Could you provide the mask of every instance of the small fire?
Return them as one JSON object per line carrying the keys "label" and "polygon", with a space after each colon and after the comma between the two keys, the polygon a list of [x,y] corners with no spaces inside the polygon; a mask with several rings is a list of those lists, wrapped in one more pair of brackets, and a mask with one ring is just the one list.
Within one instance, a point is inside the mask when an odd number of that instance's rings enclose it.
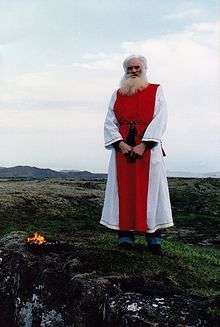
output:
{"label": "small fire", "polygon": [[39,245],[47,242],[46,238],[42,235],[37,232],[35,232],[32,237],[28,237],[27,240],[28,243],[32,243],[39,244]]}

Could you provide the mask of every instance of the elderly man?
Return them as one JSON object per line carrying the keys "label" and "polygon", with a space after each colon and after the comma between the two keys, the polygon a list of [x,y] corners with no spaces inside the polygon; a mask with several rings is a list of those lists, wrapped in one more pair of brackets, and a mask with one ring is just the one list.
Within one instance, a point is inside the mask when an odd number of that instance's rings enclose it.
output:
{"label": "elderly man", "polygon": [[165,131],[167,122],[167,114],[166,103],[161,85],[148,82],[146,74],[147,64],[145,57],[132,55],[124,60],[123,65],[125,73],[121,81],[119,89],[113,93],[104,123],[105,148],[112,151],[109,163],[108,176],[105,193],[104,204],[100,223],[107,227],[118,231],[118,244],[123,247],[134,248],[134,232],[145,235],[148,245],[148,249],[154,254],[163,255],[161,247],[161,229],[173,226],[173,222],[164,159],[164,153],[161,143],[161,138]]}

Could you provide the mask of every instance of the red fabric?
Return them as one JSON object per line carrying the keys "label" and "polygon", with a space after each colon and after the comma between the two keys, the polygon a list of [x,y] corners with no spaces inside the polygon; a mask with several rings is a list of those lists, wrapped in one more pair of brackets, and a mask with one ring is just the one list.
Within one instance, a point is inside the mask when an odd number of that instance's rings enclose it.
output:
{"label": "red fabric", "polygon": [[[146,215],[147,209],[147,197],[149,180],[150,154],[151,150],[146,149],[144,153],[143,158],[139,159],[132,163],[129,163],[121,151],[116,152],[116,160],[119,200],[119,230],[133,230],[141,232],[146,232],[148,228]],[[114,107],[114,112],[119,123],[121,124],[119,130],[123,138],[125,140],[129,129],[128,124],[123,124],[123,121],[132,121],[142,122],[142,124],[136,124],[137,134],[135,137],[136,144],[140,144],[146,128],[153,118],[155,102],[156,92],[158,84],[150,84],[143,90],[138,92],[131,96],[122,95],[118,90],[116,101]]]}

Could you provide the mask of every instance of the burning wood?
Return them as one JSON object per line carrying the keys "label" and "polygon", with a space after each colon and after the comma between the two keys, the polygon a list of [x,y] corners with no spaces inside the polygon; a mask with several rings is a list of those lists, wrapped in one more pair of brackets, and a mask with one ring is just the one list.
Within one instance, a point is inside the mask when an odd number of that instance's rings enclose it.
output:
{"label": "burning wood", "polygon": [[27,238],[27,243],[34,244],[32,243],[40,245],[46,243],[47,241],[45,237],[37,232],[36,231],[33,235],[33,236]]}
{"label": "burning wood", "polygon": [[46,239],[45,237],[37,232],[36,232],[31,236],[27,237],[26,242],[26,246],[27,250],[31,252],[36,254],[40,254],[52,252],[60,253],[68,251],[73,251],[74,247],[74,244],[70,244],[65,242],[66,241],[50,240]]}

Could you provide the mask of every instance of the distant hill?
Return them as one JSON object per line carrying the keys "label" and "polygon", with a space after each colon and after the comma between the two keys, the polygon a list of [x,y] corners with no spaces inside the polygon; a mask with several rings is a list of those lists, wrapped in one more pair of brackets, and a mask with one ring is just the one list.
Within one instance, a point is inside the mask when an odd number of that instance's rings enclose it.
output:
{"label": "distant hill", "polygon": [[190,177],[201,178],[205,178],[209,177],[216,178],[220,178],[220,172],[215,172],[199,173],[192,172],[176,171],[167,171],[168,178],[169,177],[187,177],[192,178]]}
{"label": "distant hill", "polygon": [[65,178],[82,179],[86,179],[88,180],[93,179],[97,179],[106,178],[108,174],[96,173],[92,173],[88,171],[76,171],[72,170],[66,171],[57,171],[50,169],[46,168],[41,168],[26,166],[14,166],[16,167],[2,168],[0,170],[0,178],[34,178],[38,179],[49,178]]}
{"label": "distant hill", "polygon": [[[31,178],[35,179],[52,178],[70,178],[79,180],[82,179],[90,180],[107,178],[107,173],[93,173],[88,171],[72,170],[63,170],[59,171],[46,168],[42,168],[27,166],[16,166],[14,167],[10,167],[8,168],[4,167],[0,167],[0,178]],[[168,178],[169,177],[204,178],[210,177],[214,178],[220,178],[220,172],[204,173],[180,172],[182,171],[167,171]]]}
{"label": "distant hill", "polygon": [[16,166],[14,167],[4,168],[0,169],[0,177],[30,177],[35,178],[54,177],[59,177],[60,173],[50,169],[43,169],[35,167],[25,166]]}
{"label": "distant hill", "polygon": [[71,172],[80,172],[80,170],[75,170],[71,169],[73,170],[60,170],[60,172],[68,173]]}

